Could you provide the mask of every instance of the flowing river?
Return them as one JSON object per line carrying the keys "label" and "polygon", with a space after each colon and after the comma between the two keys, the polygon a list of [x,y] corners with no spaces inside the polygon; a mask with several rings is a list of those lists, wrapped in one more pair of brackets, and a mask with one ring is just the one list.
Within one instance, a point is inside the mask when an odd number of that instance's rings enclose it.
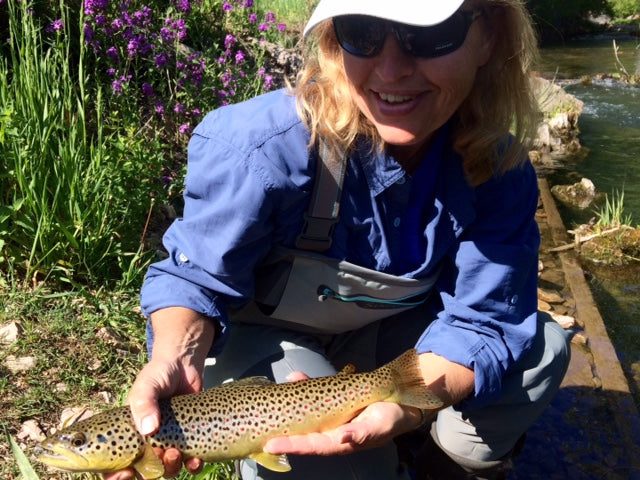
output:
{"label": "flowing river", "polygon": [[[618,47],[618,60],[616,57],[612,38],[602,38],[576,41],[559,46],[543,48],[542,61],[538,69],[546,78],[554,78],[565,90],[584,102],[584,110],[579,120],[580,141],[589,153],[566,159],[561,166],[547,176],[550,184],[572,184],[585,177],[593,181],[598,192],[607,193],[611,199],[618,193],[624,192],[624,215],[631,215],[633,227],[640,225],[640,86],[629,86],[610,80],[594,80],[589,84],[580,81],[583,76],[620,72],[623,67],[629,74],[640,73],[640,39],[615,40]],[[604,267],[586,266],[594,297],[636,396],[636,401],[640,405],[640,268]],[[586,222],[595,215],[593,207],[581,210],[559,206],[567,227]]]}

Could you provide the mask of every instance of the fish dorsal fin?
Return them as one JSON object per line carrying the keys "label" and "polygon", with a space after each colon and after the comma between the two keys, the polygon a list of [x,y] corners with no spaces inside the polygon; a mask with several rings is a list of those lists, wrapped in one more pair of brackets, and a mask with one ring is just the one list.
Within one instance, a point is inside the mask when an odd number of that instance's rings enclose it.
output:
{"label": "fish dorsal fin", "polygon": [[68,427],[74,424],[87,412],[88,408],[87,406],[83,406],[79,408],[63,421],[61,425],[61,429],[67,428]]}
{"label": "fish dorsal fin", "polygon": [[341,374],[345,374],[347,375],[352,374],[356,372],[356,366],[350,363],[346,365],[345,365],[339,373]]}
{"label": "fish dorsal fin", "polygon": [[261,387],[274,384],[275,383],[266,377],[262,376],[253,376],[232,381],[224,383],[219,386],[224,388],[245,387]]}
{"label": "fish dorsal fin", "polygon": [[147,480],[152,480],[157,479],[163,476],[165,472],[164,466],[161,460],[154,452],[150,444],[147,444],[141,457],[136,460],[131,466]]}
{"label": "fish dorsal fin", "polygon": [[286,454],[276,455],[267,453],[262,451],[250,454],[249,457],[264,467],[270,470],[278,472],[287,472],[291,470],[291,467],[288,461]]}

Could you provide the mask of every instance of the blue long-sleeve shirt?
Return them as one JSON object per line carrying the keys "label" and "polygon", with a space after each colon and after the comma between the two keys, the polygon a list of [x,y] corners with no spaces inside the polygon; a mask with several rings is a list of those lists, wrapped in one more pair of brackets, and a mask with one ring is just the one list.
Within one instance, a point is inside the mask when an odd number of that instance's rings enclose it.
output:
{"label": "blue long-sleeve shirt", "polygon": [[[442,264],[434,298],[437,315],[415,345],[420,353],[430,351],[475,370],[475,397],[470,404],[485,404],[499,396],[503,375],[528,347],[536,331],[538,229],[534,218],[538,195],[535,171],[528,162],[475,188],[466,182],[460,157],[451,150],[447,128],[440,130],[423,163],[428,162],[427,176],[409,176],[391,156],[385,153],[372,154],[370,144],[359,144],[348,160],[339,221],[333,233],[333,243],[327,255],[379,271],[414,278],[426,276]],[[227,307],[245,303],[253,296],[253,272],[274,245],[293,247],[302,227],[312,191],[317,154],[308,150],[309,133],[297,115],[294,97],[281,90],[211,112],[195,130],[188,148],[188,167],[184,196],[184,215],[167,230],[163,241],[170,257],[150,266],[141,293],[141,305],[146,316],[163,307],[183,306],[214,318],[224,327],[228,323]],[[423,233],[418,240],[421,250],[407,258],[407,225],[409,221],[418,222]]]}

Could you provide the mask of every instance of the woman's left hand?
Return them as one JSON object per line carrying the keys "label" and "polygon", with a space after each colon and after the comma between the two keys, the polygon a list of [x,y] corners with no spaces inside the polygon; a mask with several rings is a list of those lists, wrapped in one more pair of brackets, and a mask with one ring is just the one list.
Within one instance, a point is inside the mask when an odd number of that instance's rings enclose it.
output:
{"label": "woman's left hand", "polygon": [[414,429],[420,425],[422,418],[419,409],[386,402],[378,402],[370,405],[348,423],[326,432],[272,438],[265,444],[264,451],[273,454],[327,455],[346,454],[361,450],[378,447],[390,443],[396,436]]}

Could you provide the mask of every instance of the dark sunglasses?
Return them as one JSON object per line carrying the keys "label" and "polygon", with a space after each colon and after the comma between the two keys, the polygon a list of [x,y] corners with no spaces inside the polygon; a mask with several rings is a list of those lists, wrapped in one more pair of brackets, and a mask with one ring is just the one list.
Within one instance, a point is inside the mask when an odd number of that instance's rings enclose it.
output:
{"label": "dark sunglasses", "polygon": [[423,27],[404,24],[364,15],[347,15],[334,17],[333,21],[335,33],[340,46],[349,53],[358,57],[371,58],[379,54],[383,47],[387,36],[391,31],[395,34],[401,46],[406,53],[415,57],[430,58],[446,55],[460,48],[464,42],[472,23],[481,15],[481,11],[465,11],[459,10],[443,22],[432,26]]}

